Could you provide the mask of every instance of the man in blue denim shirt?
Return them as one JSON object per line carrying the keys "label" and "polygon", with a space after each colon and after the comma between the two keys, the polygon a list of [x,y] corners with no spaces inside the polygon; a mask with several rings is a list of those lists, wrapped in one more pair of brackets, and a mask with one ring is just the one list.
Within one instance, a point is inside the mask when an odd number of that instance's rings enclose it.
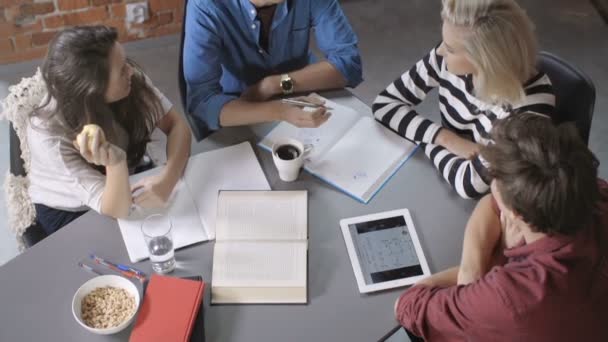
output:
{"label": "man in blue denim shirt", "polygon": [[[328,115],[323,107],[311,112],[276,101],[269,101],[273,96],[301,92],[357,86],[362,80],[361,60],[357,46],[357,38],[336,0],[189,0],[186,20],[183,63],[187,89],[187,109],[197,120],[200,127],[205,131],[212,131],[224,126],[242,125],[281,120],[289,122],[299,127],[317,127],[327,121]],[[325,56],[325,60],[319,62],[309,50],[310,30],[314,29],[317,45]]]}

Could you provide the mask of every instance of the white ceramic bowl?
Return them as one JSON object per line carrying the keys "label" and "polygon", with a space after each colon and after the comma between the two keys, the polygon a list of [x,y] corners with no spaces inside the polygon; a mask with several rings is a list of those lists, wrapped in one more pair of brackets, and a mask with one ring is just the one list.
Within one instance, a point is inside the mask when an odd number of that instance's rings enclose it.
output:
{"label": "white ceramic bowl", "polygon": [[[73,298],[72,305],[72,309],[73,315],[77,322],[86,329],[96,334],[107,335],[117,333],[126,328],[132,321],[139,307],[140,301],[140,295],[135,285],[129,280],[123,277],[115,275],[102,275],[91,279],[83,284],[76,292]],[[128,294],[134,298],[136,308],[131,316],[119,325],[114,327],[102,329],[93,328],[86,325],[82,319],[81,314],[82,301],[85,296],[97,288],[109,286],[126,290]]]}

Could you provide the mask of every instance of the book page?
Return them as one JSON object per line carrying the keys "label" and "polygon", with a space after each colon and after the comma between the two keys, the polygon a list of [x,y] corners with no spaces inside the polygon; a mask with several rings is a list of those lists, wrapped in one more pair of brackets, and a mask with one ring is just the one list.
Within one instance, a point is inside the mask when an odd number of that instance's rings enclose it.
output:
{"label": "book page", "polygon": [[[317,128],[299,128],[286,122],[279,123],[262,141],[260,145],[266,149],[271,151],[274,142],[282,138],[293,138],[300,141],[304,144],[313,146],[312,150],[307,157],[307,160],[314,161],[322,157],[324,153],[352,127],[362,115],[351,108],[341,105],[317,95],[316,95],[324,101],[327,107],[333,108],[328,111],[332,114],[328,120],[321,126]],[[310,111],[315,109],[307,108]]]}
{"label": "book page", "polygon": [[232,240],[307,240],[307,219],[308,215],[307,204],[307,191],[222,191],[219,195],[217,229],[217,241]]}
{"label": "book page", "polygon": [[270,190],[270,186],[254,152],[249,142],[244,142],[240,144],[203,153],[191,157],[186,168],[184,178],[192,194],[200,215],[200,219],[203,223],[210,239],[214,239],[216,234],[217,201],[219,190]]}
{"label": "book page", "polygon": [[308,171],[352,195],[365,201],[369,200],[370,196],[383,184],[404,159],[414,151],[416,145],[401,137],[383,126],[370,117],[363,117],[318,161],[305,166]]}
{"label": "book page", "polygon": [[[174,248],[176,249],[200,242],[205,241],[209,239],[204,228],[194,203],[193,197],[183,179],[180,179],[176,185],[165,208],[153,209],[146,209],[135,206],[134,205],[128,218],[118,220],[119,227],[131,262],[137,262],[145,259],[149,257],[149,253],[141,230],[141,225],[145,218],[153,214],[159,214],[168,215],[172,225],[172,233]],[[158,167],[130,177],[130,183],[134,184],[141,179],[150,176],[159,174],[163,167]]]}
{"label": "book page", "polygon": [[307,242],[225,242],[219,241],[215,243],[212,276],[212,287],[306,287],[307,267]]}

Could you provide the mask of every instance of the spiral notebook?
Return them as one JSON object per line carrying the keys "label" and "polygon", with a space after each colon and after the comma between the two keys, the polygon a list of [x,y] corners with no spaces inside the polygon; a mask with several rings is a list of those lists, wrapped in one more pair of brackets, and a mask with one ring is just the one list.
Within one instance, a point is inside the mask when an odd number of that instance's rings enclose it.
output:
{"label": "spiral notebook", "polygon": [[416,151],[417,145],[399,136],[389,129],[378,123],[368,113],[359,113],[351,108],[341,105],[319,96],[331,110],[332,115],[327,122],[318,128],[298,128],[286,122],[280,122],[258,145],[268,151],[272,151],[273,143],[282,138],[294,138],[313,147],[312,151],[306,158],[304,165],[305,170],[361,202],[368,203],[390,178]]}

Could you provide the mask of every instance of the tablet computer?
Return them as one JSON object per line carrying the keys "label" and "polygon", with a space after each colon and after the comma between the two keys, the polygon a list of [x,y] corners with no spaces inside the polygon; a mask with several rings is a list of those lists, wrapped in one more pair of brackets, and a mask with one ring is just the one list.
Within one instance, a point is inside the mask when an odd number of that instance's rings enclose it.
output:
{"label": "tablet computer", "polygon": [[408,209],[404,209],[391,211],[340,220],[341,227],[360,293],[366,293],[403,286],[410,285],[431,274]]}

